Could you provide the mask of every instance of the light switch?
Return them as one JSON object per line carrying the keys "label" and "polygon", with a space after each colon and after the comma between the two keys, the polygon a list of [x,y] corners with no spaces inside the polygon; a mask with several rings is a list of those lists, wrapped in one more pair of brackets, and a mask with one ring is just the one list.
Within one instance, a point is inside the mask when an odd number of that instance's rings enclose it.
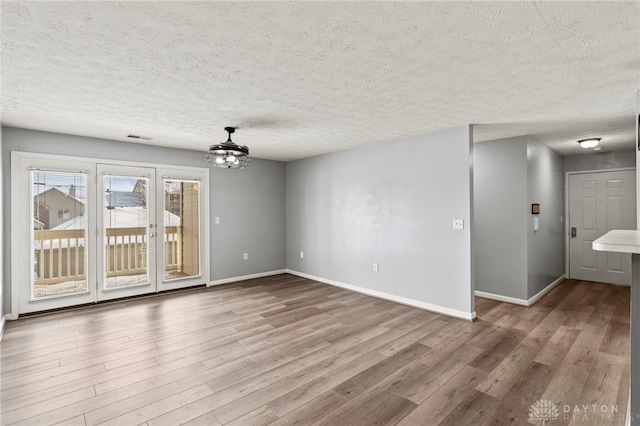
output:
{"label": "light switch", "polygon": [[463,230],[464,228],[464,223],[463,219],[454,219],[453,222],[453,229],[456,230]]}
{"label": "light switch", "polygon": [[534,217],[533,229],[535,233],[539,228],[539,219],[538,217]]}
{"label": "light switch", "polygon": [[215,224],[219,224],[220,222],[220,217],[216,217],[215,216],[214,221]]}

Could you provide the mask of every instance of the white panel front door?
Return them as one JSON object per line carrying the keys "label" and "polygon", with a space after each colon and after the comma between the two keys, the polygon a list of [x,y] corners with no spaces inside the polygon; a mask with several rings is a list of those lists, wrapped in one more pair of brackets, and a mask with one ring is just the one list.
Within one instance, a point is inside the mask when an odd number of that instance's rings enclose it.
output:
{"label": "white panel front door", "polygon": [[635,229],[636,211],[636,179],[634,170],[576,174],[569,175],[569,272],[570,278],[616,284],[631,285],[631,255],[621,253],[597,252],[592,249],[592,242],[610,230],[615,229]]}

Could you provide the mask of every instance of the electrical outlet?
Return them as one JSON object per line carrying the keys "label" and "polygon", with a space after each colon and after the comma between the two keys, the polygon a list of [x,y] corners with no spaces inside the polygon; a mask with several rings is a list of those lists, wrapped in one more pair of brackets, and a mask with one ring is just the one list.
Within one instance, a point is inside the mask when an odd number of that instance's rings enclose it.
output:
{"label": "electrical outlet", "polygon": [[302,251],[300,251],[300,258],[304,258],[304,252]]}
{"label": "electrical outlet", "polygon": [[373,271],[375,272],[379,272],[379,267],[378,263],[374,263],[373,266]]}
{"label": "electrical outlet", "polygon": [[248,253],[244,253],[243,258],[245,261],[248,260]]}

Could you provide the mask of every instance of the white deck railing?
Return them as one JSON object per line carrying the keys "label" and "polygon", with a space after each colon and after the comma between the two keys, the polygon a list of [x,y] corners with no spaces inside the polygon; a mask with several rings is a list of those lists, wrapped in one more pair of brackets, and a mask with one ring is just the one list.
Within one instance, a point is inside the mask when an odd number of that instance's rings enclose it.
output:
{"label": "white deck railing", "polygon": [[[34,285],[55,284],[68,281],[80,281],[85,279],[85,230],[34,230]],[[143,273],[147,267],[147,247],[146,236],[147,230],[144,226],[134,228],[107,228],[105,234],[106,242],[105,267],[107,277],[132,275]],[[170,226],[165,228],[165,271],[180,270],[181,258],[179,252],[181,245],[181,226]]]}

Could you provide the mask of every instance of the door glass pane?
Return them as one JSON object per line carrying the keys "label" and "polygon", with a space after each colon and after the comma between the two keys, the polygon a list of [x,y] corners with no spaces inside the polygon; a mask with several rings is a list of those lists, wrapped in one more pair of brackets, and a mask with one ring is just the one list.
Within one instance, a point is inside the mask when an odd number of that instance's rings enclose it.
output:
{"label": "door glass pane", "polygon": [[104,288],[109,289],[149,283],[148,271],[147,267],[149,258],[148,247],[149,216],[147,211],[148,199],[147,189],[148,185],[148,178],[142,177],[129,177],[108,175],[103,177],[104,183],[104,234],[105,272]]}
{"label": "door glass pane", "polygon": [[88,292],[86,275],[87,265],[86,237],[87,233],[87,218],[85,212],[86,186],[87,180],[86,174],[44,171],[31,171],[31,193],[32,265],[31,295],[33,299]]}
{"label": "door glass pane", "polygon": [[164,203],[163,222],[165,238],[164,247],[164,280],[169,280],[196,276],[200,275],[199,250],[199,185],[197,181],[170,179],[164,179]]}

